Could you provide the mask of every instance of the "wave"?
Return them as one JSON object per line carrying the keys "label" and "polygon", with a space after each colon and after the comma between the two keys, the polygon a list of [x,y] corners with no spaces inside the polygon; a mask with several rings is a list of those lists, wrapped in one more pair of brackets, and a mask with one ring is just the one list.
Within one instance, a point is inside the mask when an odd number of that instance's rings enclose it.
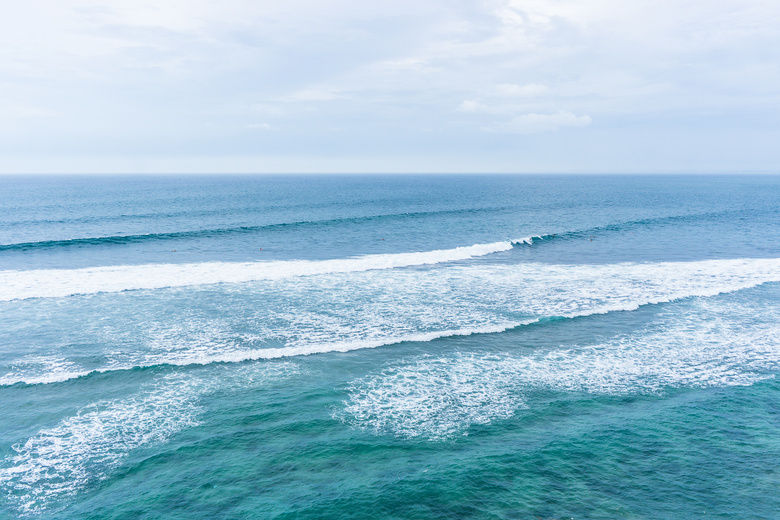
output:
{"label": "wave", "polygon": [[547,233],[534,236],[523,242],[518,242],[518,245],[538,245],[540,241],[559,240],[565,240],[593,238],[599,233],[628,231],[643,227],[671,225],[716,220],[726,217],[735,217],[745,213],[745,210],[733,211],[712,212],[649,218],[607,224],[581,229],[568,230],[555,233]]}
{"label": "wave", "polygon": [[[8,371],[0,377],[0,385],[53,383],[94,373],[163,365],[187,366],[275,359],[380,347],[407,342],[430,342],[439,338],[498,333],[540,322],[635,310],[641,307],[695,297],[709,297],[780,281],[780,259],[742,259],[647,264],[573,265],[520,264],[514,265],[453,265],[434,270],[367,271],[346,277],[338,273],[308,278],[292,278],[279,283],[242,286],[207,296],[207,311],[199,315],[200,292],[176,293],[177,305],[170,306],[170,298],[144,294],[132,299],[87,299],[76,302],[65,333],[56,325],[30,324],[30,340],[21,340],[23,331],[17,331],[15,340],[21,344],[17,360],[6,364]],[[99,365],[86,367],[74,362],[79,344],[106,346]],[[59,301],[41,300],[18,308],[22,316],[34,311],[55,317]],[[43,345],[36,349],[23,345],[27,341]]]}
{"label": "wave", "polygon": [[[304,220],[266,224],[151,233],[86,237],[35,241],[0,244],[0,252],[9,251],[22,251],[71,247],[122,245],[145,242],[167,241],[240,235],[294,228],[329,226],[348,223],[357,224],[382,220],[418,219],[424,217],[467,214],[503,211],[512,208],[504,207],[488,207],[486,208],[473,208],[380,214],[317,220]],[[741,210],[660,217],[621,222],[582,229],[568,230],[555,233],[546,233],[530,237],[537,240],[585,238],[596,233],[622,231],[644,226],[673,224],[723,218],[745,213]],[[112,219],[164,217],[179,216],[177,212],[172,214],[124,215]],[[70,219],[59,221],[40,221],[44,223],[70,223]],[[527,241],[526,245],[532,245],[532,241]],[[210,214],[215,212],[197,212]],[[32,221],[25,221],[28,226]],[[76,223],[82,221],[75,218]]]}
{"label": "wave", "polygon": [[[235,351],[220,352],[221,349],[193,355],[178,355],[164,356],[145,363],[141,362],[127,365],[113,365],[108,367],[90,370],[79,369],[74,363],[61,359],[36,358],[38,371],[12,372],[0,377],[0,386],[12,386],[16,384],[25,384],[32,385],[58,383],[101,373],[125,371],[163,366],[178,366],[183,367],[241,363],[249,361],[274,360],[319,354],[345,352],[374,348],[409,342],[429,342],[442,338],[504,332],[525,325],[541,321],[535,319],[522,322],[507,323],[502,325],[468,329],[447,330],[362,341],[341,342]],[[17,367],[22,366],[28,369],[32,363],[17,363]]]}
{"label": "wave", "polygon": [[167,232],[87,237],[0,244],[0,252],[9,251],[21,251],[75,247],[131,244],[145,242],[180,240],[196,238],[209,238],[236,235],[254,234],[259,232],[280,230],[291,228],[323,227],[348,223],[357,224],[382,220],[400,220],[443,215],[480,213],[505,210],[507,208],[467,208],[469,209],[426,211],[382,214],[315,220],[305,220],[258,225],[239,226]]}
{"label": "wave", "polygon": [[107,292],[228,283],[238,283],[262,280],[274,280],[293,277],[337,273],[345,273],[437,264],[474,258],[512,249],[514,242],[507,241],[487,244],[479,244],[451,249],[404,253],[367,255],[361,257],[316,261],[303,260],[258,262],[208,262],[184,264],[155,264],[69,269],[12,270],[0,271],[0,301],[34,298],[47,298]]}

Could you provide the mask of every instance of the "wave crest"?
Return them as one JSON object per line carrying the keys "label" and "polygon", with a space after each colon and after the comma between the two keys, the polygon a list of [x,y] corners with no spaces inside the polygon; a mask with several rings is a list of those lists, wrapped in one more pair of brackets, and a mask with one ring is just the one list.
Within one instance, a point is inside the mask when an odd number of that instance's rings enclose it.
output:
{"label": "wave crest", "polygon": [[47,298],[106,292],[119,292],[128,290],[155,289],[224,283],[238,283],[326,274],[355,272],[437,264],[474,258],[512,249],[512,242],[507,241],[432,251],[369,255],[353,258],[315,261],[303,260],[260,262],[208,262],[184,264],[157,264],[114,266],[74,269],[49,269],[14,271],[0,271],[0,301],[34,298]]}

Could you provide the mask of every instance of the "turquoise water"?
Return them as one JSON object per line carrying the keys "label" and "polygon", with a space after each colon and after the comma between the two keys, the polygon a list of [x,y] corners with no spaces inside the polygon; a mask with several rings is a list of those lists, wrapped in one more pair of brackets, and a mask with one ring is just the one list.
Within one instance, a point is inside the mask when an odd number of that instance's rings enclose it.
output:
{"label": "turquoise water", "polygon": [[780,177],[470,176],[262,177],[0,177],[0,514],[1,518],[436,518],[535,519],[780,518]]}

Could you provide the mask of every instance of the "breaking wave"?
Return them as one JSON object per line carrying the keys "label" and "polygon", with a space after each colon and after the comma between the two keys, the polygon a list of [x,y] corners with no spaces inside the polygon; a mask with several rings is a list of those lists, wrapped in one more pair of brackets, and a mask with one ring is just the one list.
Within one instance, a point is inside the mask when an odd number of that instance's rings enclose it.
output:
{"label": "breaking wave", "polygon": [[514,246],[508,241],[431,251],[389,254],[378,254],[352,258],[315,261],[305,260],[258,262],[209,262],[185,264],[156,264],[100,267],[73,269],[53,269],[0,271],[0,301],[31,298],[64,297],[73,295],[211,284],[226,283],[240,283],[261,280],[272,280],[302,276],[354,272],[436,264],[478,257],[509,250]]}
{"label": "breaking wave", "polygon": [[[501,332],[549,318],[569,318],[637,309],[643,305],[663,303],[693,297],[708,297],[780,281],[780,259],[745,259],[642,264],[582,265],[552,265],[542,264],[460,265],[423,269],[334,273],[242,285],[225,290],[213,289],[206,300],[218,303],[219,310],[198,311],[200,291],[190,290],[118,299],[112,296],[73,302],[80,310],[67,338],[55,324],[28,322],[29,336],[30,345],[21,344],[16,357],[6,352],[5,373],[0,373],[0,385],[39,384],[68,380],[95,371],[125,370],[141,366],[225,363],[279,358],[380,347],[406,342],[429,342],[437,338]],[[76,350],[80,344],[105,346],[94,365],[82,365]],[[33,300],[17,311],[56,314],[58,300]],[[108,328],[102,324],[108,311],[118,325]]]}

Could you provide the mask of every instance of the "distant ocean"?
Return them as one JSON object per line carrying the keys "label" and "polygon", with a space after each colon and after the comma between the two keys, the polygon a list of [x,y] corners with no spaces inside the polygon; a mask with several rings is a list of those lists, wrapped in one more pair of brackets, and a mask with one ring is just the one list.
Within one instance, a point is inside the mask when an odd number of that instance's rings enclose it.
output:
{"label": "distant ocean", "polygon": [[0,518],[102,519],[779,519],[780,514],[780,176],[496,176],[352,176],[0,177]]}

